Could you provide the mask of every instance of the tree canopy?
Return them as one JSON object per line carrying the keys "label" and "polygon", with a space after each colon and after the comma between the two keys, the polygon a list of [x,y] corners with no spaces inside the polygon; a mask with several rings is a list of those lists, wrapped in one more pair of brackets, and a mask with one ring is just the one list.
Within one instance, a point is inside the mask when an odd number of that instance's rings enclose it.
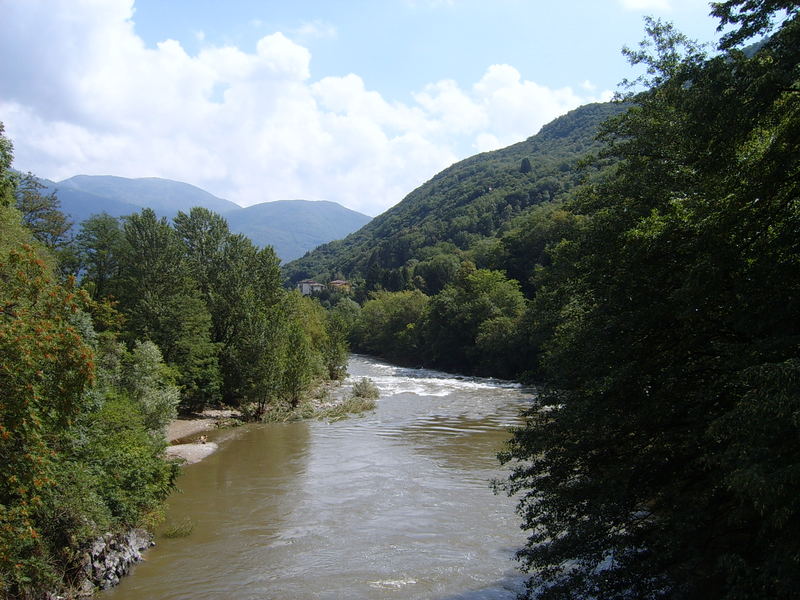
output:
{"label": "tree canopy", "polygon": [[757,31],[782,7],[791,13],[776,32],[751,57],[738,50],[708,58],[663,22],[648,23],[654,53],[630,53],[632,60],[648,67],[649,88],[629,98],[632,108],[605,126],[606,154],[619,162],[601,181],[582,188],[566,206],[576,216],[572,230],[549,249],[553,264],[537,273],[534,315],[543,343],[547,387],[540,404],[528,412],[526,425],[516,431],[504,459],[515,462],[507,490],[521,494],[519,510],[531,535],[519,558],[532,574],[528,595],[537,598],[791,598],[800,586],[800,547],[795,533],[800,527],[798,435],[800,312],[799,180],[800,98],[797,89],[800,39],[794,2],[726,2],[715,7],[725,22],[742,23],[741,38],[726,37],[728,45]]}

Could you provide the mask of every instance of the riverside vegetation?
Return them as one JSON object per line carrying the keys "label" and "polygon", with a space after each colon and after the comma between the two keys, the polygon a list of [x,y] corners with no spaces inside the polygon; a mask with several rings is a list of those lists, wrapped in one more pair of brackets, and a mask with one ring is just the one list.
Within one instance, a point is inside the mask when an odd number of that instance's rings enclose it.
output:
{"label": "riverside vegetation", "polygon": [[[800,200],[800,7],[786,0],[728,0],[711,6],[727,31],[712,56],[662,22],[648,21],[646,43],[625,53],[644,72],[615,103],[583,107],[555,121],[524,143],[460,162],[410,194],[406,200],[343,241],[327,244],[285,268],[288,278],[352,279],[356,298],[325,295],[323,305],[282,290],[275,256],[227,233],[221,220],[206,211],[179,216],[172,227],[146,211],[122,221],[97,217],[78,234],[77,255],[52,238],[50,253],[35,244],[10,204],[16,182],[3,170],[2,354],[19,361],[0,374],[12,393],[4,404],[0,448],[11,465],[0,485],[3,585],[18,596],[68,578],[69,554],[87,523],[128,523],[143,519],[170,488],[174,472],[161,461],[153,430],[177,397],[187,410],[218,400],[251,403],[257,413],[266,413],[276,397],[297,405],[316,375],[339,377],[348,335],[355,348],[408,364],[543,381],[542,395],[501,456],[512,471],[498,486],[515,495],[529,542],[517,555],[530,576],[530,598],[711,598],[730,599],[795,598],[800,585],[800,419],[800,324]],[[129,453],[148,468],[147,485],[125,488]],[[84,293],[68,280],[54,283],[70,264],[82,264]],[[71,503],[77,497],[93,499],[91,519]],[[116,297],[124,326],[101,299]],[[147,277],[161,269],[171,277],[165,287]],[[107,433],[127,430],[125,451]],[[769,33],[757,46],[743,47],[754,35]],[[3,139],[3,161],[10,164],[9,143]],[[150,382],[137,392],[131,382]]]}
{"label": "riverside vegetation", "polygon": [[100,214],[82,223],[74,239],[68,238],[70,223],[59,213],[57,197],[43,192],[33,176],[20,177],[10,169],[13,148],[0,127],[0,390],[0,462],[0,597],[28,599],[85,586],[85,557],[92,541],[105,532],[123,532],[158,521],[163,500],[173,489],[178,466],[163,458],[165,425],[180,412],[196,411],[216,403],[248,408],[256,419],[278,402],[295,408],[319,381],[344,377],[347,348],[341,329],[316,301],[282,289],[278,260],[271,248],[259,249],[243,236],[231,234],[223,218],[203,208],[179,214],[171,225],[147,209],[122,219]]}
{"label": "riverside vegetation", "polygon": [[[625,53],[645,74],[630,83],[592,148],[580,182],[575,157],[553,172],[559,153],[538,152],[559,136],[569,145],[596,132],[598,106],[579,109],[549,125],[527,142],[453,165],[355,235],[323,247],[285,268],[288,276],[348,277],[361,283],[363,307],[341,299],[334,309],[352,321],[354,347],[408,364],[544,381],[540,403],[531,410],[501,457],[512,471],[502,488],[519,498],[519,512],[530,537],[517,556],[530,575],[530,598],[720,598],[731,599],[796,598],[800,583],[800,385],[800,186],[800,9],[795,1],[731,0],[710,5],[726,32],[713,56],[662,22],[647,21],[648,40]],[[770,34],[752,47],[743,44],[758,34]],[[545,180],[554,195],[538,193]],[[455,222],[468,226],[459,237]]]}

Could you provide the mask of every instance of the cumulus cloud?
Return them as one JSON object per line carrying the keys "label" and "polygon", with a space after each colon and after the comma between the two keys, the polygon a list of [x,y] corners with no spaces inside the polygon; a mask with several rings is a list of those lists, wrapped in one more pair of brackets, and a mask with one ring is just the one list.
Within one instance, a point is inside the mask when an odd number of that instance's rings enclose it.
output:
{"label": "cumulus cloud", "polygon": [[158,176],[189,182],[243,205],[286,198],[329,199],[374,216],[384,210],[441,169],[473,152],[494,149],[527,138],[554,117],[585,102],[608,97],[591,90],[550,89],[528,80],[510,65],[491,65],[479,81],[466,88],[451,80],[435,81],[412,95],[409,103],[390,102],[355,74],[311,80],[309,50],[279,32],[262,37],[252,52],[232,46],[207,46],[192,56],[174,39],[149,47],[134,32],[132,0],[30,0],[6,4],[0,27],[0,55],[18,59],[0,61],[0,118],[15,145],[15,166],[55,180],[78,174],[110,174],[133,177]]}

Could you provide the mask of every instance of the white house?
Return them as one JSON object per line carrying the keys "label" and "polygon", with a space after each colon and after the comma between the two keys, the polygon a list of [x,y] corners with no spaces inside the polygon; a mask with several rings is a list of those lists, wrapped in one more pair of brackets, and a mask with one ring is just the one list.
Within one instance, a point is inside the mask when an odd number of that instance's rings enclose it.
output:
{"label": "white house", "polygon": [[306,279],[298,282],[297,286],[302,295],[311,295],[323,291],[326,287],[325,285],[310,279]]}

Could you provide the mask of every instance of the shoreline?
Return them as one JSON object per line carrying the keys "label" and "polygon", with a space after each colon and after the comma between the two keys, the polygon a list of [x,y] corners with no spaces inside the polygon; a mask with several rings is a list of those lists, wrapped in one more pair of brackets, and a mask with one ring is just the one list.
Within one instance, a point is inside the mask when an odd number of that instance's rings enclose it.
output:
{"label": "shoreline", "polygon": [[[209,432],[237,427],[246,423],[241,410],[235,409],[205,409],[199,413],[177,418],[171,421],[166,428],[165,435],[168,445],[165,450],[165,457],[181,460],[182,465],[194,464],[206,458],[218,450],[220,444],[225,438],[216,441],[209,441],[205,438]],[[312,414],[305,416],[298,412],[290,412],[287,420],[313,418],[324,415],[326,411],[330,411],[345,404],[348,399],[348,392],[353,385],[346,379],[334,382],[328,381],[321,384],[310,394],[304,404],[311,407]]]}
{"label": "shoreline", "polygon": [[177,419],[170,422],[165,432],[166,439],[169,444],[165,450],[165,455],[169,458],[181,459],[184,465],[197,463],[215,452],[219,447],[217,443],[212,441],[206,441],[207,432],[213,431],[229,426],[237,425],[243,423],[240,411],[231,409],[206,409],[200,413]]}

